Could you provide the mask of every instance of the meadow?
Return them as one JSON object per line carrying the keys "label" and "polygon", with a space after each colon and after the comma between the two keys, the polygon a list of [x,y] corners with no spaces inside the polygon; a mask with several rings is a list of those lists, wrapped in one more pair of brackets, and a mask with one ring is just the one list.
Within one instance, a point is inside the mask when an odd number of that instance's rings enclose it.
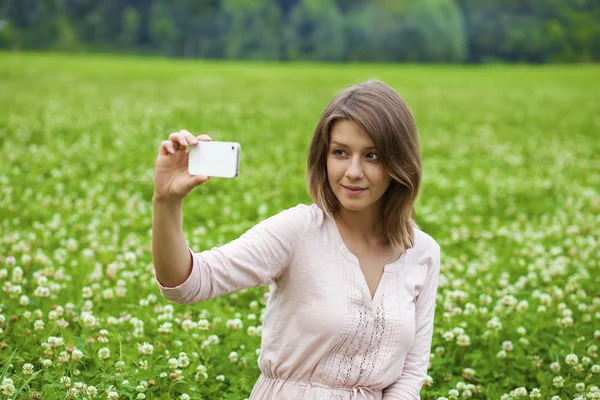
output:
{"label": "meadow", "polygon": [[195,189],[184,202],[184,228],[189,245],[198,252],[228,242],[267,217],[299,203],[311,204],[305,185],[306,152],[317,120],[329,100],[343,87],[370,78],[380,78],[398,90],[412,109],[419,129],[424,167],[422,186],[417,205],[417,221],[421,228],[435,238],[442,248],[442,264],[430,366],[421,399],[599,399],[600,390],[600,67],[595,65],[520,66],[470,66],[240,63],[78,55],[0,53],[0,399],[247,399],[258,375],[257,360],[267,288],[253,288],[192,306],[173,304],[162,298],[154,280],[151,249],[153,170],[159,143],[170,133],[184,128],[195,134],[208,133],[214,140],[239,141],[242,147],[240,174],[237,179],[215,179]]}

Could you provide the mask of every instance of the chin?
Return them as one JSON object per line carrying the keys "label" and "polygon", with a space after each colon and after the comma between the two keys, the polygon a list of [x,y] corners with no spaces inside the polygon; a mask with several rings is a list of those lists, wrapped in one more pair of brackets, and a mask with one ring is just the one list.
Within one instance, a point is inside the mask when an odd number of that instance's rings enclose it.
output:
{"label": "chin", "polygon": [[338,198],[338,202],[340,206],[347,210],[356,212],[361,211],[368,208],[371,204],[367,204],[364,200],[357,200],[353,201],[345,199],[340,200],[339,196]]}

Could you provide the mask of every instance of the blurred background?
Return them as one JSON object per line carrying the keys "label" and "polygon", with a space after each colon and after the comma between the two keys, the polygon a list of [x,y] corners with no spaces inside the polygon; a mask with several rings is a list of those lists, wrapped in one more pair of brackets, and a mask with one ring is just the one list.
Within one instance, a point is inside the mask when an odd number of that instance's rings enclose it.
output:
{"label": "blurred background", "polygon": [[412,1],[390,0],[46,0],[0,0],[0,49],[26,50],[35,49],[75,52],[117,52],[192,58],[281,60],[470,63],[495,62],[592,62],[600,59],[600,0],[424,0]]}

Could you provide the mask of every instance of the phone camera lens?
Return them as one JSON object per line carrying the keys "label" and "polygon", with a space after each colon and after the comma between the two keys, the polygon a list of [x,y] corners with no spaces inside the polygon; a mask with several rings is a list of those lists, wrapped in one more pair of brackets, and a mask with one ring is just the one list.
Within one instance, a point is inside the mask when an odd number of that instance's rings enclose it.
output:
{"label": "phone camera lens", "polygon": [[234,146],[232,146],[231,149],[234,150]]}

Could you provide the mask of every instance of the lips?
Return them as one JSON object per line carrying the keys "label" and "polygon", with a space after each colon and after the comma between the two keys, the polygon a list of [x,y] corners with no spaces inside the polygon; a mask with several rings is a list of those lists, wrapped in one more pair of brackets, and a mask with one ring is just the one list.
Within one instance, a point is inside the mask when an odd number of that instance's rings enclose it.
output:
{"label": "lips", "polygon": [[366,188],[364,188],[356,186],[351,186],[341,185],[344,187],[350,190],[356,190],[354,191],[362,190],[366,190]]}

